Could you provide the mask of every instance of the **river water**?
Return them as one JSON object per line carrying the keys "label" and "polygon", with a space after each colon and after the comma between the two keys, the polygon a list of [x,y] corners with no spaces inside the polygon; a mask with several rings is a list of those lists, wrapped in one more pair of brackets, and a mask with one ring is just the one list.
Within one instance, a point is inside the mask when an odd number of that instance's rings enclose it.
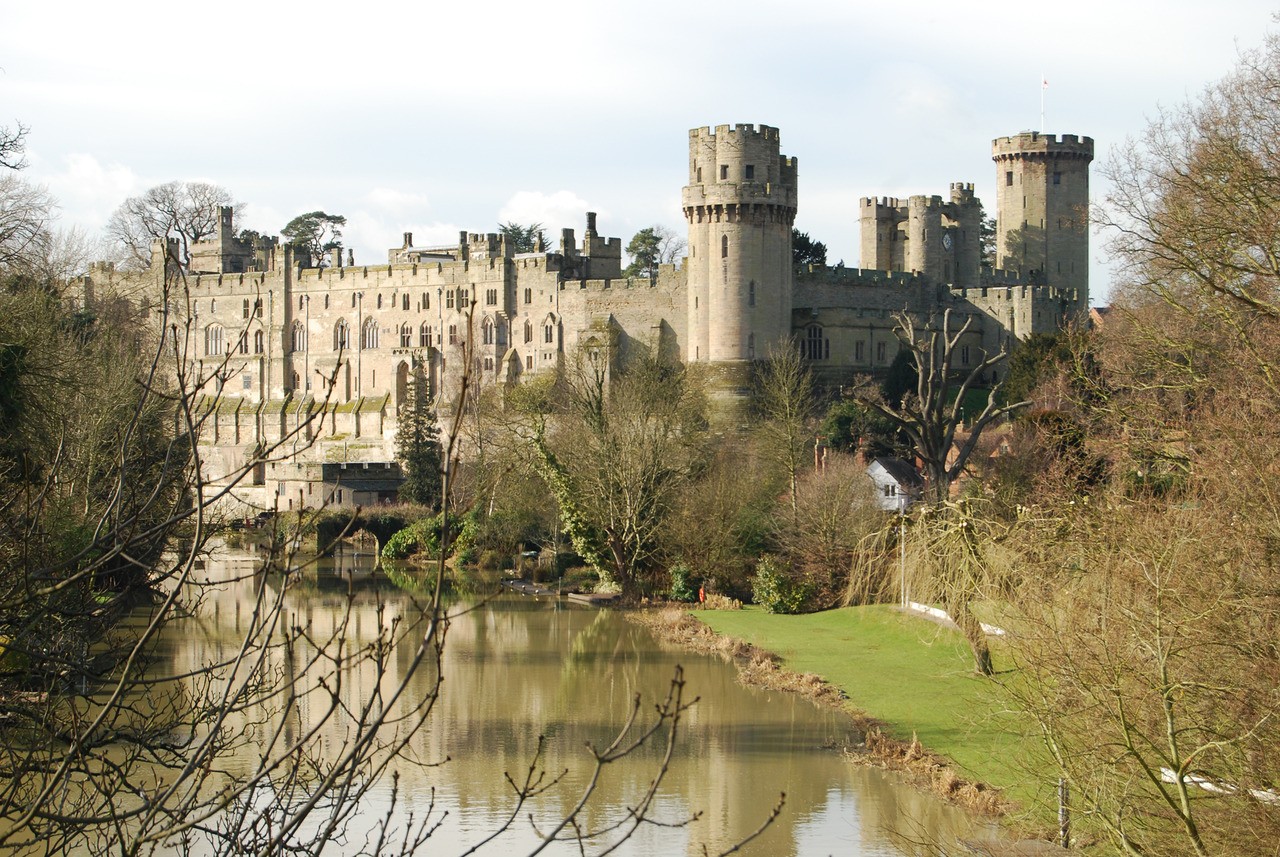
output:
{"label": "river water", "polygon": [[[430,805],[447,814],[424,853],[457,855],[486,836],[511,812],[515,800],[505,776],[522,777],[545,735],[541,767],[555,773],[566,771],[560,784],[526,806],[517,824],[481,854],[523,854],[540,841],[528,814],[543,828],[574,801],[592,769],[585,741],[604,747],[624,722],[637,693],[647,714],[667,693],[678,664],[683,670],[686,698],[698,698],[680,725],[678,749],[655,802],[655,816],[674,823],[697,813],[698,819],[679,827],[644,826],[615,853],[637,856],[716,853],[754,831],[785,791],[785,808],[770,828],[739,853],[765,855],[894,855],[931,853],[912,843],[990,836],[989,826],[898,782],[892,774],[850,763],[838,749],[857,742],[847,719],[795,695],[743,687],[729,663],[666,646],[616,612],[510,594],[454,597],[441,666],[444,684],[438,702],[409,749],[419,765],[399,766],[401,801],[420,815]],[[371,569],[371,558],[347,552],[306,569],[288,595],[289,621],[321,635],[340,626],[352,652],[398,616],[413,611],[413,594]],[[207,563],[209,579],[233,581],[210,592],[196,618],[176,624],[164,644],[166,660],[183,669],[232,650],[245,626],[253,578],[243,574],[256,560],[252,553],[224,549]],[[615,818],[643,795],[660,762],[662,746],[654,744],[605,773],[586,818],[593,825]],[[368,685],[398,681],[408,656],[397,652],[388,673],[372,681],[353,676],[346,691],[352,705],[376,690]],[[347,839],[361,842],[360,824],[380,818],[390,794],[390,783],[370,796]],[[430,693],[436,678],[434,663],[408,677],[409,698]],[[305,734],[310,707],[303,705],[292,727]],[[316,740],[340,748],[341,738],[323,729]],[[566,843],[543,853],[578,854]]]}

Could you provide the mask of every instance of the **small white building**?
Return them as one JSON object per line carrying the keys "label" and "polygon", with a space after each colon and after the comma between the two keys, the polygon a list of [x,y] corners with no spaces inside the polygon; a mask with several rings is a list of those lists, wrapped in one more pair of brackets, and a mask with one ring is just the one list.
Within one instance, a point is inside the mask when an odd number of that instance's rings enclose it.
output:
{"label": "small white building", "polygon": [[921,498],[924,485],[924,480],[913,465],[901,459],[890,457],[877,457],[867,467],[866,474],[874,483],[877,504],[882,510],[904,513],[909,506]]}

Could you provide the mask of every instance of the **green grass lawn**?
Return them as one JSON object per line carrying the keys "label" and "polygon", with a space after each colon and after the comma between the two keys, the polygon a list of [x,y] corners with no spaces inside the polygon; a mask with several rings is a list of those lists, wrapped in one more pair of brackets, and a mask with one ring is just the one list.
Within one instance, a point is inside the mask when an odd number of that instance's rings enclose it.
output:
{"label": "green grass lawn", "polygon": [[[839,609],[799,616],[771,615],[753,606],[740,611],[699,611],[693,614],[717,632],[741,639],[781,656],[789,670],[819,675],[846,692],[853,706],[886,724],[892,736],[909,740],[914,732],[926,748],[950,758],[963,774],[1005,789],[1010,796],[1025,803],[1034,795],[1033,779],[1024,768],[1021,726],[1016,715],[1007,713],[993,681],[975,676],[971,651],[959,633],[920,618],[904,615],[888,605]],[[1006,667],[998,646],[993,649],[997,671]]]}

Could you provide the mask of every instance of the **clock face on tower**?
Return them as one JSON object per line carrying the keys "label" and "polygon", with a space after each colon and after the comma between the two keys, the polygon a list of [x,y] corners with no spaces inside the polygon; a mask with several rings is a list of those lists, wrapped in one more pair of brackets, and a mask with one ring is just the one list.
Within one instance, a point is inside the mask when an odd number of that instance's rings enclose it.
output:
{"label": "clock face on tower", "polygon": [[951,251],[953,247],[953,239],[951,233],[945,233],[942,239],[943,248],[947,251]]}

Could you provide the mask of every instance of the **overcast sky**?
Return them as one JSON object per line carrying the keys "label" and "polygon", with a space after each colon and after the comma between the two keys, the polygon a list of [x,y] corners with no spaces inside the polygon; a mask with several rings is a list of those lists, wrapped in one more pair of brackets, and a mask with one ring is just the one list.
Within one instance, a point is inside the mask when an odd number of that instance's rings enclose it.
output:
{"label": "overcast sky", "polygon": [[[407,230],[419,244],[455,241],[459,231],[495,231],[498,221],[543,222],[554,236],[563,225],[582,231],[585,211],[598,211],[600,232],[628,240],[638,229],[656,222],[684,234],[679,192],[687,177],[687,130],[704,124],[761,123],[780,127],[784,153],[799,158],[800,207],[796,226],[828,244],[830,262],[858,263],[857,199],[867,195],[947,194],[950,181],[972,181],[990,209],[995,205],[990,139],[1040,127],[1041,75],[1047,78],[1045,132],[1092,135],[1100,161],[1127,136],[1137,135],[1159,107],[1179,104],[1231,69],[1240,49],[1254,47],[1273,25],[1271,4],[1254,0],[1042,3],[976,2],[672,2],[418,2],[306,3],[60,2],[9,3],[0,26],[0,123],[29,125],[27,179],[44,184],[62,201],[62,225],[97,231],[124,198],[171,179],[215,181],[246,203],[243,226],[274,234],[297,213],[318,209],[347,216],[345,238],[360,263],[381,263]],[[1093,301],[1105,302],[1108,275],[1102,238],[1094,237]],[[1107,190],[1094,174],[1095,202]]]}

